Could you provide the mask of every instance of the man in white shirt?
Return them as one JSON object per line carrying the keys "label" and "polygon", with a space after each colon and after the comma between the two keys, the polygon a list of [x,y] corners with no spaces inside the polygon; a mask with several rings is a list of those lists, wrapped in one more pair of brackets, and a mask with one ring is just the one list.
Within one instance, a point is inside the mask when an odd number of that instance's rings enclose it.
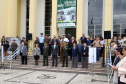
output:
{"label": "man in white shirt", "polygon": [[43,50],[44,42],[45,36],[44,38],[43,33],[41,33],[41,37],[39,37],[39,46],[41,51],[41,55],[43,55]]}
{"label": "man in white shirt", "polygon": [[64,41],[68,43],[69,42],[68,37],[67,39],[64,33],[63,35]]}

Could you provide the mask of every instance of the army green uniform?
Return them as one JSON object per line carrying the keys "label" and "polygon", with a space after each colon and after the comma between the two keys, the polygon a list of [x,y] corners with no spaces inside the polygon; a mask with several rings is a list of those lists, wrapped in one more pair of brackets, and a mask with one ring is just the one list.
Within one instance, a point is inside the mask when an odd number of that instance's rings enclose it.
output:
{"label": "army green uniform", "polygon": [[35,48],[37,43],[39,45],[40,42],[38,41],[40,40],[35,40]]}
{"label": "army green uniform", "polygon": [[24,44],[27,48],[28,46],[28,42],[26,41],[24,41]]}
{"label": "army green uniform", "polygon": [[[18,46],[17,43],[12,43],[11,46],[12,53],[16,50]],[[16,55],[15,58],[16,60]]]}
{"label": "army green uniform", "polygon": [[50,39],[46,38],[44,39],[44,43],[47,43],[48,47],[49,45],[49,40]]}
{"label": "army green uniform", "polygon": [[46,49],[44,45],[43,50],[43,66],[45,66],[45,60],[46,62],[46,66],[48,66],[48,58],[49,52],[48,54],[49,50],[49,47],[47,45]]}
{"label": "army green uniform", "polygon": [[63,46],[62,49],[62,67],[64,67],[64,63],[66,59],[66,67],[68,67],[68,53],[69,49],[68,46]]}

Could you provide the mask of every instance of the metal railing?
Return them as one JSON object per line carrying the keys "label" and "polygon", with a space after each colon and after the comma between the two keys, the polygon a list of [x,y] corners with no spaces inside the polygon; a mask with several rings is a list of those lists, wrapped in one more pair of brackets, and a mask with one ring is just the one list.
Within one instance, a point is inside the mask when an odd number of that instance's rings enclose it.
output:
{"label": "metal railing", "polygon": [[10,62],[10,70],[11,68],[12,61],[20,52],[20,48],[17,48],[13,53],[8,56],[6,56],[5,55],[4,60],[9,60]]}

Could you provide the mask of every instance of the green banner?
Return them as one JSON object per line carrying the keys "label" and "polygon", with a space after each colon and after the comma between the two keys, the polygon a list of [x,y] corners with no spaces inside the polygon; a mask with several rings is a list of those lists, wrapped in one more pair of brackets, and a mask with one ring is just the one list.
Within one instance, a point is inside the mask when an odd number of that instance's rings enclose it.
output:
{"label": "green banner", "polygon": [[57,4],[57,28],[76,28],[76,0],[56,0],[58,1]]}

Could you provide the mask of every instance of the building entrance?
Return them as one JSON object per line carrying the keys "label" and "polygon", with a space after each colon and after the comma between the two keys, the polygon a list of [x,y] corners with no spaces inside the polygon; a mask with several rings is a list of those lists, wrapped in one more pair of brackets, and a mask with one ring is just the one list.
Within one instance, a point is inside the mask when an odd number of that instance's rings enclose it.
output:
{"label": "building entrance", "polygon": [[66,37],[70,40],[72,36],[76,37],[76,28],[66,28],[65,31]]}

